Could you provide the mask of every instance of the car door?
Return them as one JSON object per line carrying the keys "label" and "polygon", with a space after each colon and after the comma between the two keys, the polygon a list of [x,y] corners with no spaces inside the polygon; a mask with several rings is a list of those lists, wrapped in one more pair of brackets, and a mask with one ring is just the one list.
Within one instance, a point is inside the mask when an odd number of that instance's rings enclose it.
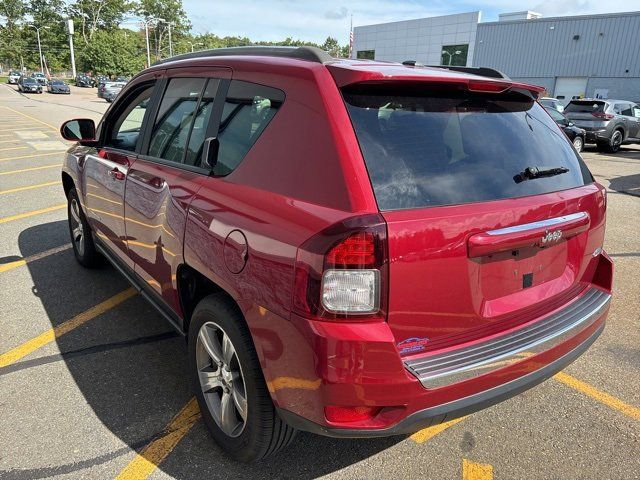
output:
{"label": "car door", "polygon": [[128,89],[127,93],[109,112],[100,126],[99,147],[89,149],[81,162],[82,176],[83,206],[87,217],[100,242],[112,252],[115,257],[130,267],[134,267],[128,255],[124,218],[124,203],[125,183],[129,169],[136,159],[144,120],[147,115],[147,110],[155,85],[154,75],[149,75]]}
{"label": "car door", "polygon": [[630,103],[628,106],[623,112],[627,121],[628,129],[628,134],[629,138],[638,139],[640,138],[640,106]]}
{"label": "car door", "polygon": [[143,282],[175,312],[180,312],[176,286],[176,270],[183,262],[183,238],[188,208],[199,187],[198,178],[211,172],[201,167],[202,146],[207,135],[206,131],[214,114],[214,103],[224,78],[230,78],[232,72],[228,69],[207,68],[198,70],[169,69],[162,82],[163,94],[153,114],[153,120],[145,133],[143,152],[128,171],[125,196],[125,220],[129,254],[136,272]]}

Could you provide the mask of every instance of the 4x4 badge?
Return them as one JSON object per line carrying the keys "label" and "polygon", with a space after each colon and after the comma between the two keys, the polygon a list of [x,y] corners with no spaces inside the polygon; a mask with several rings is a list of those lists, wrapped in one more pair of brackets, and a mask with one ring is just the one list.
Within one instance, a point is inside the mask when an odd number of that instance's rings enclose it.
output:
{"label": "4x4 badge", "polygon": [[552,231],[546,230],[544,235],[541,240],[541,244],[545,244],[559,241],[562,237],[562,230],[556,230]]}
{"label": "4x4 badge", "polygon": [[397,347],[401,355],[403,354],[412,353],[424,350],[429,340],[428,338],[411,337],[404,340],[398,343]]}

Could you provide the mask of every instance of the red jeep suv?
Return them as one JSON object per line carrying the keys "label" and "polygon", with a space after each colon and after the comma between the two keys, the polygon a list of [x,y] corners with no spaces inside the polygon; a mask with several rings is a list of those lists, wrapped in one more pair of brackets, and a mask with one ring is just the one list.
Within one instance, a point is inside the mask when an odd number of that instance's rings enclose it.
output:
{"label": "red jeep suv", "polygon": [[69,226],[77,261],[90,268],[105,256],[188,341],[189,368],[203,417],[215,440],[238,460],[254,461],[284,448],[299,430],[337,437],[366,437],[405,434],[466,414],[508,398],[548,378],[582,354],[602,331],[610,302],[613,266],[604,249],[606,196],[564,134],[536,100],[541,88],[512,81],[496,70],[336,59],[315,48],[245,47],[184,54],[153,65],[128,83],[97,127],[89,119],[70,120],[60,128],[64,138],[78,142],[67,153],[61,177],[68,200]]}

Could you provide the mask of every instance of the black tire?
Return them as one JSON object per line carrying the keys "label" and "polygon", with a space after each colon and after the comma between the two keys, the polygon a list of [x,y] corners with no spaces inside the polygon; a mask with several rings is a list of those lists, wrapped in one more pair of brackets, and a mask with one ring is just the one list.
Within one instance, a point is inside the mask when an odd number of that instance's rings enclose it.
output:
{"label": "black tire", "polygon": [[[68,219],[69,231],[75,257],[80,264],[87,268],[94,268],[98,266],[102,263],[102,257],[96,249],[93,239],[92,233],[81,206],[76,189],[73,186],[68,193]],[[82,226],[78,232],[78,225]],[[77,237],[79,233],[82,238]]]}
{"label": "black tire", "polygon": [[598,149],[605,152],[610,153],[616,153],[619,151],[624,138],[624,134],[622,130],[616,129],[612,134],[610,139],[607,141],[598,143]]}
{"label": "black tire", "polygon": [[[276,411],[267,388],[255,348],[249,331],[242,314],[234,303],[223,294],[212,294],[201,300],[196,307],[190,323],[188,336],[189,368],[194,390],[199,404],[203,419],[216,443],[235,459],[244,462],[254,462],[276,453],[290,444],[295,437],[296,431],[281,420]],[[201,329],[206,330],[212,327],[220,327],[219,332],[227,336],[233,345],[234,357],[240,372],[246,401],[246,421],[238,416],[237,420],[242,423],[242,429],[234,437],[225,433],[214,418],[206,399],[200,381],[200,372],[203,352],[210,359],[198,338]],[[210,389],[206,395],[222,395],[222,387],[217,386]],[[237,388],[237,380],[230,389]],[[211,360],[212,370],[217,369]]]}

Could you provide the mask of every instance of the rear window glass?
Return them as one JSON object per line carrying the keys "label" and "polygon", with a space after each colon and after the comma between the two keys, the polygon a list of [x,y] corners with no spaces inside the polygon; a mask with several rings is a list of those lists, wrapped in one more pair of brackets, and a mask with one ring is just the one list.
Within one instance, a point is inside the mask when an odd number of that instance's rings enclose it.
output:
{"label": "rear window glass", "polygon": [[604,102],[590,101],[571,101],[565,109],[565,112],[578,113],[587,113],[600,112],[604,111],[605,104]]}
{"label": "rear window glass", "polygon": [[[524,93],[512,92],[498,95],[436,89],[420,87],[359,86],[343,92],[380,209],[389,210],[471,203],[540,194],[577,187],[593,181],[586,167],[565,136],[541,106]],[[521,181],[520,174],[532,166],[541,169],[568,169],[563,173]]]}

